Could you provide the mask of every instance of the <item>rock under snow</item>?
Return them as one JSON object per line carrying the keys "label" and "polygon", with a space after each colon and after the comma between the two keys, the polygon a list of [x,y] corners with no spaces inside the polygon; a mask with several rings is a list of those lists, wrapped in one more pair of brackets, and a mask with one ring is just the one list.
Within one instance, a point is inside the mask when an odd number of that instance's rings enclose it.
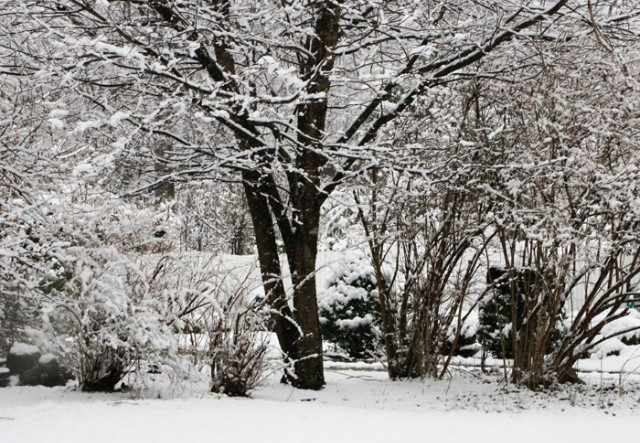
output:
{"label": "rock under snow", "polygon": [[15,342],[9,351],[9,355],[29,355],[40,354],[40,350],[36,346],[23,343]]}
{"label": "rock under snow", "polygon": [[24,343],[15,343],[10,350],[7,356],[7,360],[6,364],[12,374],[20,373],[32,368],[37,364],[41,354],[40,350],[35,346]]}

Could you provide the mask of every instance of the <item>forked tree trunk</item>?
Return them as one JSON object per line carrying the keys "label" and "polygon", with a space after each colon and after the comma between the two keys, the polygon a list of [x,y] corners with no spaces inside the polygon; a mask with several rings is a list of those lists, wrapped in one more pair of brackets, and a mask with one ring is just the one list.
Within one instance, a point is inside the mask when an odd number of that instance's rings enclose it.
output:
{"label": "forked tree trunk", "polygon": [[287,253],[290,273],[292,278],[294,311],[289,307],[282,277],[282,266],[279,258],[275,232],[276,228],[267,197],[271,191],[259,172],[246,170],[243,174],[243,183],[249,206],[254,228],[262,279],[269,305],[273,309],[272,320],[272,327],[277,336],[286,360],[294,365],[294,372],[286,374],[287,378],[294,386],[304,389],[319,389],[325,384],[323,370],[322,345],[317,304],[316,282],[315,277],[321,199],[310,195],[299,200],[300,211],[294,222],[298,229],[284,229],[282,236]]}
{"label": "forked tree trunk", "polygon": [[268,304],[272,311],[271,317],[272,329],[276,334],[287,363],[294,362],[298,359],[297,347],[299,336],[298,329],[294,323],[294,316],[288,304],[282,277],[282,271],[277,248],[275,228],[263,185],[260,181],[260,174],[255,171],[244,171],[243,176],[243,184],[254,229],[262,280]]}

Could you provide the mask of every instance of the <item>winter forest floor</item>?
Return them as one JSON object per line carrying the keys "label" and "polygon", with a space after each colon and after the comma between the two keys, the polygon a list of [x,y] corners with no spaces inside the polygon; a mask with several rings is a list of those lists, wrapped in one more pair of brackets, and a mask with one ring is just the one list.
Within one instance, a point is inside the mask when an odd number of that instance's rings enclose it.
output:
{"label": "winter forest floor", "polygon": [[327,386],[319,392],[297,390],[279,383],[275,375],[249,399],[230,398],[208,392],[206,378],[201,382],[182,387],[181,391],[153,386],[139,399],[130,393],[106,394],[87,394],[69,388],[17,387],[0,390],[0,442],[5,443],[44,442],[50,443],[101,442],[298,442],[344,441],[349,442],[406,442],[433,441],[442,442],[483,441],[554,442],[637,442],[640,437],[640,374],[581,373],[586,384],[562,387],[558,391],[536,393],[502,384],[499,375],[483,375],[475,369],[453,369],[451,378],[439,381],[427,379],[408,382],[390,382],[384,372],[328,363]]}

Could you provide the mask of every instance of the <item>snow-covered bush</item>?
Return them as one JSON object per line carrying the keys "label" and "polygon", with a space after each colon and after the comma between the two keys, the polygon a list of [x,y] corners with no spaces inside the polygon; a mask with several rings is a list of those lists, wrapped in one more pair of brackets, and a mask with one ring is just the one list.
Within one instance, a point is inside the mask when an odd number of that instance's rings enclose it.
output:
{"label": "snow-covered bush", "polygon": [[[37,324],[37,316],[39,305],[37,294],[38,282],[47,268],[42,262],[42,255],[47,250],[36,243],[38,239],[34,234],[34,227],[46,212],[42,207],[41,190],[53,191],[63,170],[56,158],[59,154],[55,139],[47,121],[52,111],[50,106],[52,98],[48,92],[52,86],[59,90],[60,82],[52,80],[50,85],[47,81],[36,84],[20,75],[13,76],[2,73],[0,77],[0,189],[0,355],[6,355],[14,342],[27,340],[26,329]],[[0,51],[0,58],[7,61],[11,57],[4,47]],[[10,21],[3,17],[0,25],[4,30]]]}
{"label": "snow-covered bush", "polygon": [[[601,330],[595,340],[596,345],[590,351],[591,357],[602,358],[608,355],[619,355],[622,350],[626,347],[640,345],[640,312],[634,309],[621,309],[616,313],[618,318],[606,324]],[[595,316],[593,323],[596,324],[600,322],[604,319],[604,315]]]}
{"label": "snow-covered bush", "polygon": [[375,349],[375,343],[380,336],[379,321],[380,323],[377,295],[376,280],[372,266],[367,262],[366,257],[362,254],[350,252],[338,263],[332,266],[332,275],[329,280],[328,287],[319,294],[319,312],[322,332],[324,340],[336,346],[338,350],[346,353],[353,358],[364,358],[372,355]]}
{"label": "snow-covered bush", "polygon": [[173,364],[177,361],[177,341],[171,325],[173,320],[167,295],[153,290],[158,279],[167,277],[160,272],[162,265],[161,255],[150,254],[168,249],[171,236],[156,237],[157,223],[152,215],[153,211],[122,204],[114,200],[107,207],[94,202],[79,204],[69,200],[60,205],[50,204],[46,225],[40,226],[42,243],[50,246],[42,260],[47,262],[49,271],[40,283],[44,331],[32,331],[32,335],[45,342],[59,354],[66,366],[74,371],[84,391],[111,391],[122,378],[139,364],[165,362]]}
{"label": "snow-covered bush", "polygon": [[[391,378],[442,377],[446,374],[454,342],[460,342],[460,335],[480,294],[477,290],[482,256],[492,233],[485,231],[488,216],[487,207],[467,185],[478,181],[482,173],[480,169],[461,170],[456,162],[446,165],[440,173],[448,177],[447,168],[451,168],[451,181],[433,183],[415,175],[398,173],[392,170],[372,172],[367,178],[371,182],[357,192],[360,220],[367,235],[371,259],[376,275],[388,372]],[[446,151],[424,150],[425,162],[440,161]],[[456,152],[455,156],[465,157],[467,147]]]}
{"label": "snow-covered bush", "polygon": [[73,264],[73,271],[62,292],[57,293],[44,314],[67,364],[75,371],[82,389],[86,391],[111,391],[126,373],[134,369],[136,364],[143,362],[155,363],[175,353],[177,348],[172,329],[167,323],[166,305],[146,291],[147,283],[136,263],[112,250],[88,251],[83,249]]}
{"label": "snow-covered bush", "polygon": [[[474,310],[464,314],[466,321],[460,326],[454,321],[450,326],[445,340],[440,351],[441,355],[448,355],[451,353],[456,356],[466,357],[470,357],[474,355],[479,351],[481,347],[478,342],[479,318],[477,312]],[[452,347],[455,342],[455,346],[452,353]]]}

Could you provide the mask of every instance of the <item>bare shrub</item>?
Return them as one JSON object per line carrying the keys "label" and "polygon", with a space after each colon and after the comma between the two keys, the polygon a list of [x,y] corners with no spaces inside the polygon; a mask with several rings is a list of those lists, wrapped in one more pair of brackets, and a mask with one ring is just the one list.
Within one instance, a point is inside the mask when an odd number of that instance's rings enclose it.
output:
{"label": "bare shrub", "polygon": [[[359,217],[369,241],[370,252],[377,282],[386,356],[391,379],[411,377],[443,377],[457,346],[465,321],[479,297],[473,284],[482,261],[484,249],[491,236],[485,236],[485,209],[475,205],[475,197],[471,191],[463,189],[463,182],[433,184],[415,177],[376,172],[371,176],[375,186],[373,192],[355,197],[359,207]],[[444,359],[441,354],[445,348],[449,350]]]}
{"label": "bare shrub", "polygon": [[218,284],[207,327],[211,362],[211,392],[223,393],[230,396],[248,396],[264,379],[268,365],[266,359],[269,341],[269,334],[266,328],[268,316],[258,308],[259,304],[247,289],[248,273],[244,278],[234,281],[232,285],[228,282],[234,276],[230,275]]}
{"label": "bare shrub", "polygon": [[[538,75],[523,83],[507,86],[491,82],[473,84],[468,97],[477,112],[469,114],[464,126],[464,138],[478,144],[478,157],[487,173],[481,198],[491,203],[494,216],[488,231],[496,235],[486,259],[490,265],[508,269],[508,292],[511,299],[511,340],[507,344],[513,357],[510,380],[533,389],[557,382],[579,381],[573,366],[586,352],[607,338],[600,334],[606,325],[625,315],[625,302],[637,292],[640,270],[639,237],[640,213],[637,201],[638,173],[627,166],[638,162],[637,149],[628,134],[638,132],[638,120],[628,112],[632,105],[624,98],[611,96],[610,91],[622,87],[638,87],[626,71],[593,63],[594,51],[585,51],[579,59],[571,60],[572,66],[585,81],[576,83],[573,77],[559,71],[560,64],[568,62],[563,51],[556,51]],[[550,346],[555,339],[565,308],[568,316],[566,332],[554,346]],[[523,286],[518,275],[523,269],[530,275]],[[479,128],[496,131],[492,137],[485,137]],[[516,303],[519,291],[525,297]],[[588,109],[604,109],[595,114]]]}

